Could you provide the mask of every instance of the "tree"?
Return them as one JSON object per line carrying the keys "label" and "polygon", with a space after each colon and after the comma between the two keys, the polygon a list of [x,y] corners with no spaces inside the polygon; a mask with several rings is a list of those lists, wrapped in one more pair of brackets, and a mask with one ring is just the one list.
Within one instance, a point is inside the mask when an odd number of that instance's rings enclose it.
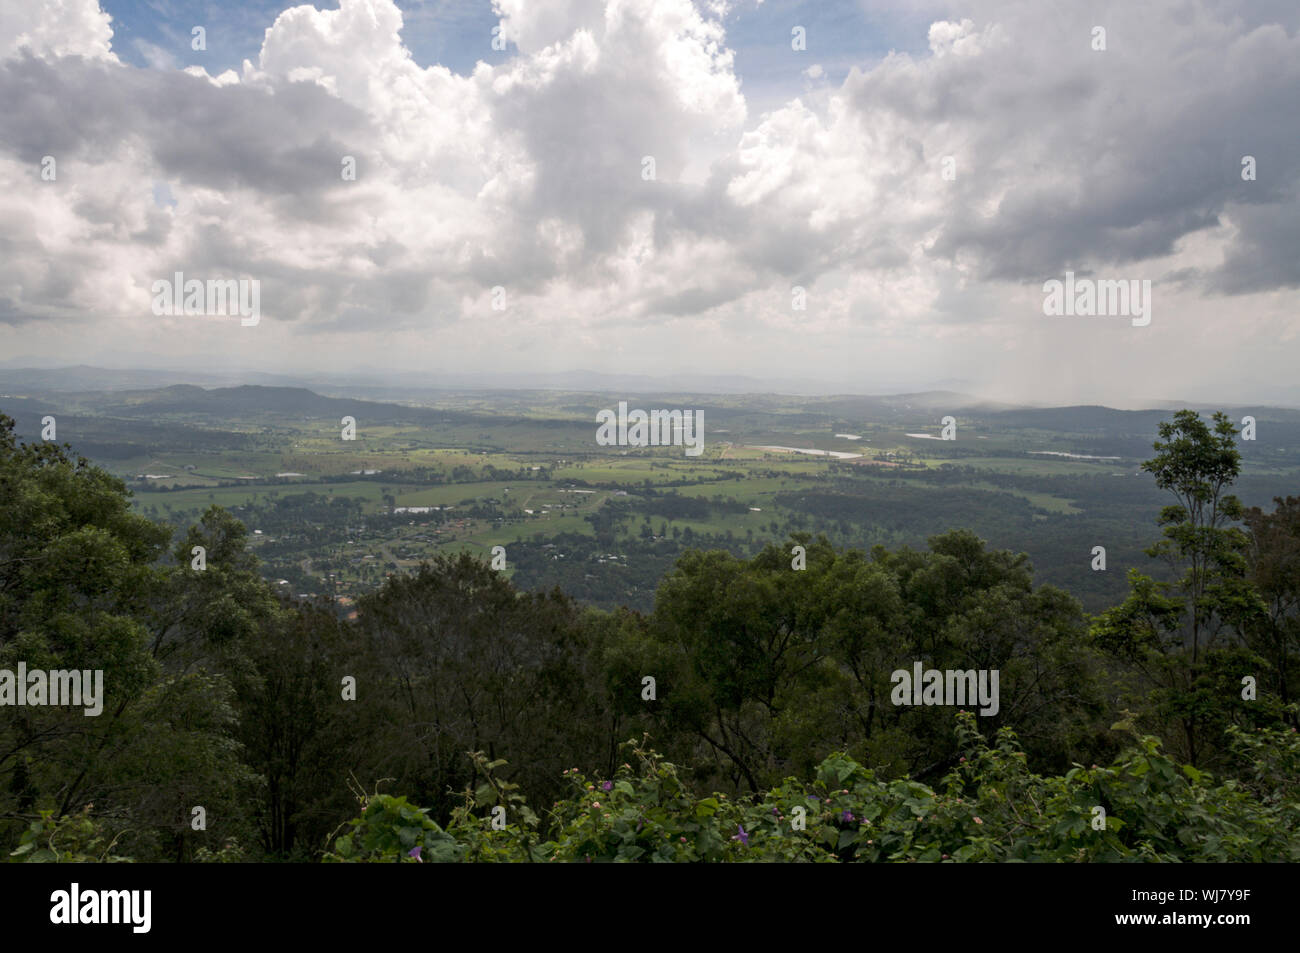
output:
{"label": "tree", "polygon": [[87,718],[82,708],[41,705],[8,708],[0,725],[0,814],[11,820],[0,835],[11,847],[16,841],[15,820],[34,820],[40,810],[57,819],[93,803],[95,816],[124,837],[119,845],[141,859],[184,856],[194,841],[185,837],[192,805],[235,813],[231,785],[243,775],[231,737],[230,683],[217,673],[168,671],[155,653],[157,608],[175,583],[179,569],[166,559],[170,530],[132,512],[123,482],[53,443],[18,445],[12,436],[13,421],[0,414],[0,668],[13,671],[21,661],[31,670],[86,670],[102,672],[102,712]]}
{"label": "tree", "polygon": [[1082,609],[1068,594],[1049,586],[1035,588],[1025,556],[985,550],[983,541],[965,530],[931,538],[931,552],[836,551],[824,537],[793,536],[790,541],[806,547],[806,570],[792,569],[790,547],[769,546],[748,562],[722,552],[687,552],[660,584],[649,631],[660,647],[656,670],[664,673],[660,723],[668,732],[693,734],[706,748],[701,752],[729,770],[731,782],[755,790],[789,770],[808,770],[833,749],[850,750],[887,773],[935,775],[957,754],[949,714],[926,707],[897,706],[891,702],[891,673],[921,660],[927,669],[999,669],[1001,711],[983,720],[989,729],[1008,723],[1023,732],[1036,758],[1048,761],[1095,754],[1101,709],[1095,664],[1085,644]]}
{"label": "tree", "polygon": [[[171,553],[176,565],[164,574],[153,606],[151,653],[173,671],[186,671],[198,665],[235,674],[250,671],[241,659],[246,644],[263,626],[271,626],[277,600],[260,576],[257,558],[247,551],[247,531],[241,521],[215,504],[180,538]],[[202,547],[202,568],[195,568],[195,547]]]}
{"label": "tree", "polygon": [[369,733],[367,749],[352,766],[360,779],[396,778],[445,815],[457,800],[449,792],[473,781],[473,770],[464,753],[482,749],[490,759],[505,757],[517,766],[511,779],[540,797],[555,791],[559,771],[607,749],[602,705],[592,695],[601,681],[582,625],[583,611],[561,592],[519,593],[503,575],[464,552],[455,558],[440,556],[411,574],[391,577],[380,590],[360,598],[356,607],[366,666],[355,674],[368,695],[363,715]]}
{"label": "tree", "polygon": [[276,614],[276,624],[265,627],[249,651],[258,676],[247,683],[238,701],[239,720],[238,737],[244,747],[244,760],[257,777],[243,792],[264,851],[277,857],[290,858],[320,845],[349,806],[346,787],[348,766],[356,763],[364,739],[353,713],[341,696],[342,677],[360,672],[354,630],[323,606],[302,605]]}
{"label": "tree", "polygon": [[1112,656],[1133,666],[1147,685],[1154,689],[1154,717],[1179,724],[1181,755],[1195,765],[1218,752],[1212,737],[1219,737],[1241,700],[1231,687],[1259,661],[1242,648],[1242,633],[1263,612],[1263,605],[1247,576],[1247,536],[1235,523],[1245,516],[1239,500],[1228,491],[1240,472],[1240,455],[1235,444],[1236,431],[1224,413],[1214,413],[1212,429],[1194,410],[1180,410],[1171,422],[1161,422],[1155,456],[1142,465],[1160,488],[1169,492],[1177,502],[1163,508],[1158,519],[1163,537],[1145,552],[1165,562],[1169,578],[1159,581],[1132,568],[1129,573],[1130,593],[1123,604],[1103,612],[1092,629],[1096,642]]}
{"label": "tree", "polygon": [[1285,705],[1298,696],[1297,683],[1300,672],[1295,656],[1300,652],[1300,496],[1274,499],[1276,510],[1267,515],[1258,506],[1247,510],[1244,517],[1251,538],[1248,550],[1249,577],[1264,601],[1265,609],[1248,631],[1249,645],[1268,662],[1269,685]]}

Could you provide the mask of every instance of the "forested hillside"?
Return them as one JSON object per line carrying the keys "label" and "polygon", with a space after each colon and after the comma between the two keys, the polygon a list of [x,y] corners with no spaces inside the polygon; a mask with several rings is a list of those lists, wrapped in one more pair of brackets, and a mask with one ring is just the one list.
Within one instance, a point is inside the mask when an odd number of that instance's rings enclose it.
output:
{"label": "forested hillside", "polygon": [[[244,524],[215,504],[183,535],[133,510],[124,483],[59,445],[16,440],[12,421],[0,415],[0,673],[0,843],[11,859],[176,861],[461,860],[1300,860],[1300,615],[1300,497],[1248,510],[1231,494],[1241,466],[1231,421],[1182,411],[1165,420],[1145,474],[1169,505],[1148,515],[1149,573],[1131,569],[1126,599],[1092,616],[1068,590],[1036,582],[1025,555],[990,548],[962,522],[962,497],[952,497],[926,547],[837,548],[813,527],[748,557],[691,549],[664,569],[649,612],[591,608],[562,591],[522,591],[488,562],[466,555],[440,556],[356,599],[356,618],[344,618],[332,600],[297,601],[263,579]],[[998,674],[996,705],[901,702],[894,674],[921,668]],[[102,670],[102,711],[50,704],[11,674],[24,670]],[[860,506],[893,506],[890,498],[864,498]],[[707,503],[659,499],[661,509]]]}

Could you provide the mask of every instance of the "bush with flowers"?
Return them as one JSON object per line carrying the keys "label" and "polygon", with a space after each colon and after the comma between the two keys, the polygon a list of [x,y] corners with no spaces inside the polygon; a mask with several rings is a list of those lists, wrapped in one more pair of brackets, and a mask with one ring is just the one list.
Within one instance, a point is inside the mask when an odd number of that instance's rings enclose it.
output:
{"label": "bush with flowers", "polygon": [[[631,757],[608,779],[587,776],[576,768],[563,772],[573,793],[538,816],[509,784],[495,777],[503,763],[472,755],[484,783],[466,794],[444,830],[403,799],[374,796],[363,801],[363,811],[326,859],[383,861],[614,862],[915,862],[1300,861],[1300,738],[1293,729],[1276,727],[1249,733],[1231,728],[1230,739],[1252,782],[1216,782],[1209,774],[1168,759],[1155,738],[1138,734],[1126,721],[1114,726],[1133,735],[1134,744],[1108,767],[1078,765],[1062,776],[1033,775],[1013,731],[1003,728],[990,746],[979,732],[974,714],[959,713],[956,726],[965,753],[936,789],[912,780],[879,781],[873,772],[840,753],[823,760],[811,781],[789,779],[760,796],[741,799],[693,794],[675,766],[642,743],[626,742]],[[493,808],[505,808],[503,829],[492,826]]]}

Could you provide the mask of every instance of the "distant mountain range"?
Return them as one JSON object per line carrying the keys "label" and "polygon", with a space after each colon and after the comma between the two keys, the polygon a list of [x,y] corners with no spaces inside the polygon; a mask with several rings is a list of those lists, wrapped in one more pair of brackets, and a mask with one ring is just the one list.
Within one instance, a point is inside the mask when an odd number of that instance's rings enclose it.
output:
{"label": "distant mountain range", "polygon": [[958,389],[963,382],[910,393],[836,394],[798,387],[799,382],[768,380],[731,375],[698,378],[686,375],[654,377],[577,370],[565,373],[428,375],[407,373],[373,376],[364,373],[345,378],[308,378],[251,371],[197,373],[152,369],[114,369],[80,365],[56,368],[0,368],[0,396],[40,398],[60,394],[108,393],[125,409],[147,401],[163,412],[212,412],[216,405],[227,402],[235,410],[275,409],[312,416],[333,414],[359,399],[389,405],[391,413],[411,418],[410,403],[421,404],[421,397],[446,393],[555,391],[633,398],[652,395],[716,396],[761,395],[767,404],[778,395],[799,396],[804,410],[844,416],[887,413],[964,412],[997,417],[1010,426],[1078,430],[1149,429],[1150,420],[1186,406],[1200,411],[1270,409],[1285,418],[1294,410],[1285,402],[1262,405],[1232,405],[1172,400],[1152,400],[1139,410],[1123,410],[1100,406],[1047,407],[991,401]]}
{"label": "distant mountain range", "polygon": [[[761,378],[739,375],[672,374],[663,376],[616,374],[580,369],[561,372],[421,373],[372,370],[340,376],[278,374],[241,370],[194,372],[152,369],[112,369],[82,365],[53,368],[0,365],[0,392],[63,392],[129,390],[185,384],[212,387],[248,384],[271,386],[306,387],[323,392],[379,396],[426,391],[527,390],[555,390],[577,392],[735,394],[783,394],[807,396],[824,396],[847,391],[822,380]],[[959,390],[970,385],[968,381],[940,381],[915,390]],[[876,394],[909,389],[895,381],[880,381],[870,389]]]}

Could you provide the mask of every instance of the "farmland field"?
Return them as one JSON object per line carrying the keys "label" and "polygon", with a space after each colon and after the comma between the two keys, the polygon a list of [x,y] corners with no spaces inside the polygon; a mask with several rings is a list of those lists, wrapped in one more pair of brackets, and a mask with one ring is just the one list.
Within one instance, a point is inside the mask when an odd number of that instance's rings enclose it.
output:
{"label": "farmland field", "polygon": [[[649,610],[656,581],[685,548],[719,548],[744,556],[798,532],[826,536],[838,546],[925,546],[928,537],[958,525],[972,528],[994,545],[1028,553],[1041,581],[1057,583],[1095,610],[1122,597],[1127,566],[1155,569],[1142,551],[1154,534],[1150,516],[1164,501],[1141,467],[1163,413],[1063,407],[1059,412],[993,409],[947,394],[957,424],[954,439],[919,439],[909,433],[939,437],[942,394],[905,402],[918,410],[902,411],[897,399],[660,394],[638,396],[635,406],[702,408],[707,422],[703,454],[688,458],[681,447],[599,446],[595,440],[595,410],[615,403],[605,395],[548,391],[410,392],[384,403],[283,388],[205,389],[186,387],[131,392],[14,394],[0,403],[29,434],[38,430],[38,411],[58,414],[61,437],[126,481],[138,510],[182,529],[215,505],[231,510],[248,528],[266,577],[304,596],[353,597],[439,553],[466,551],[488,559],[494,546],[505,546],[507,572],[523,588],[558,586],[595,605]],[[1270,441],[1244,445],[1240,494],[1247,505],[1263,505],[1300,483],[1300,413],[1262,407],[1254,410]],[[1088,556],[1095,545],[1106,545],[1111,561],[1106,572],[1091,571]],[[776,446],[859,454],[851,460],[772,449]],[[344,416],[356,420],[354,439],[344,439]]]}

